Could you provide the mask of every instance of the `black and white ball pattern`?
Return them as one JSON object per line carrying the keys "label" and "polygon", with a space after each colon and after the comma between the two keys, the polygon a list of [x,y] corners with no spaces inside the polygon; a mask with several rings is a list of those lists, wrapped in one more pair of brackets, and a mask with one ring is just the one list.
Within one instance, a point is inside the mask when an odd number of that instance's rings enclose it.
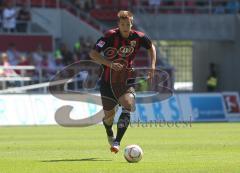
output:
{"label": "black and white ball pattern", "polygon": [[140,161],[142,159],[143,153],[142,149],[137,145],[130,145],[126,147],[124,151],[124,156],[127,161],[131,163],[135,163]]}

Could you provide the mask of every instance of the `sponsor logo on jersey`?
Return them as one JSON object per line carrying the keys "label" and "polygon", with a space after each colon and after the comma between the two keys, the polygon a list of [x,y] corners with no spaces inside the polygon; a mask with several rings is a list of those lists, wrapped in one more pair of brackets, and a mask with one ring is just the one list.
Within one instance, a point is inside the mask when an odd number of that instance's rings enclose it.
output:
{"label": "sponsor logo on jersey", "polygon": [[136,45],[136,41],[131,41],[130,43],[132,47],[135,47]]}
{"label": "sponsor logo on jersey", "polygon": [[134,52],[134,48],[131,46],[122,46],[119,50],[118,54],[121,56],[125,57],[129,56]]}
{"label": "sponsor logo on jersey", "polygon": [[131,46],[123,46],[118,49],[112,47],[108,47],[105,51],[104,49],[104,56],[108,59],[112,59],[116,57],[118,55],[122,57],[127,57],[131,55],[134,51],[134,48]]}
{"label": "sponsor logo on jersey", "polygon": [[118,50],[117,49],[112,47],[108,47],[104,52],[104,56],[108,59],[114,59],[112,58],[116,57],[117,53],[118,55]]}
{"label": "sponsor logo on jersey", "polygon": [[102,48],[105,44],[105,42],[101,40],[100,40],[97,45],[97,46]]}

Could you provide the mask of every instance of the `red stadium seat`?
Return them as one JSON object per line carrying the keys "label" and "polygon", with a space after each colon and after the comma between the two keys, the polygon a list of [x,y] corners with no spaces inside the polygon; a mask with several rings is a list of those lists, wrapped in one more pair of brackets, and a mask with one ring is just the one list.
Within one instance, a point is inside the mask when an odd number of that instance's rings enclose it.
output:
{"label": "red stadium seat", "polygon": [[120,10],[121,9],[128,9],[129,7],[129,1],[127,0],[121,0],[119,3]]}
{"label": "red stadium seat", "polygon": [[174,9],[174,13],[181,13],[182,12],[182,8],[184,4],[184,2],[182,1],[175,1],[174,3],[174,7],[177,9]]}
{"label": "red stadium seat", "polygon": [[28,3],[28,0],[16,0],[16,5],[21,5],[21,6]]}
{"label": "red stadium seat", "polygon": [[97,10],[93,10],[90,12],[91,16],[99,20],[107,20],[111,21],[112,20],[116,20],[117,16],[117,11],[110,10],[106,10],[98,9]]}
{"label": "red stadium seat", "polygon": [[36,7],[41,7],[42,5],[42,1],[40,0],[31,0],[31,6]]}
{"label": "red stadium seat", "polygon": [[57,4],[57,1],[55,0],[45,0],[45,6],[47,7],[56,8]]}
{"label": "red stadium seat", "polygon": [[196,2],[193,0],[188,0],[186,3],[186,12],[189,13],[195,13],[196,9]]}
{"label": "red stadium seat", "polygon": [[188,0],[187,2],[187,6],[195,7],[196,5],[195,1],[191,0]]}
{"label": "red stadium seat", "polygon": [[111,7],[113,5],[113,1],[111,0],[96,0],[96,4],[99,5],[99,6],[105,8],[103,7],[107,8],[105,7]]}
{"label": "red stadium seat", "polygon": [[45,51],[49,52],[53,51],[53,40],[52,36],[46,35],[20,35],[17,34],[13,35],[0,35],[0,43],[1,41],[0,47],[0,51],[6,51],[10,43],[14,43],[19,51],[30,52],[32,52],[36,50],[38,45],[41,44],[42,44]]}

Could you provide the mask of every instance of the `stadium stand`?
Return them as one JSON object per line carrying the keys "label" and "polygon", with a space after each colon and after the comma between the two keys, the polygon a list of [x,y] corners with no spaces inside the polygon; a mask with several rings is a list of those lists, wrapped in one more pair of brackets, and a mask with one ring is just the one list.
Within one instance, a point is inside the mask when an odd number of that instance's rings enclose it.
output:
{"label": "stadium stand", "polygon": [[[91,13],[92,16],[101,20],[103,19],[108,20],[114,20],[114,14],[120,9],[127,9],[137,11],[142,11],[150,13],[161,13],[165,14],[165,13],[169,14],[176,13],[176,14],[181,13],[185,14],[190,13],[190,14],[195,13],[195,14],[204,13],[214,13],[217,11],[215,10],[220,11],[223,13],[235,13],[239,11],[239,2],[234,0],[226,1],[228,0],[209,0],[211,1],[205,0],[183,0],[185,1],[179,0],[159,0],[151,2],[153,0],[136,0],[132,1],[108,0],[97,0],[95,5],[97,8],[92,10]],[[153,9],[154,5],[157,10],[157,11]],[[224,10],[219,10],[219,8],[223,9]],[[156,7],[157,5],[155,4],[160,4]]]}
{"label": "stadium stand", "polygon": [[[109,27],[109,22],[111,26],[115,26],[115,22],[117,11],[121,9],[129,9],[138,14],[163,14],[196,14],[200,13],[211,14],[234,13],[239,12],[239,3],[236,1],[228,1],[224,0],[218,1],[200,1],[186,0],[182,1],[176,0],[164,0],[160,1],[140,0],[129,1],[125,0],[99,0],[93,1],[89,4],[90,1],[70,1],[48,0],[13,0],[15,1],[7,0],[3,3],[13,2],[17,9],[27,4],[30,8],[35,8],[50,9],[48,8],[58,9],[58,8],[67,10],[68,12],[103,33]],[[31,74],[33,78],[41,78],[41,81],[46,81],[57,71],[53,68],[62,68],[70,63],[64,63],[65,56],[70,56],[72,60],[71,62],[75,62],[81,59],[88,59],[88,52],[90,49],[93,42],[91,38],[80,38],[79,46],[69,47],[67,44],[68,49],[71,53],[66,54],[62,52],[60,44],[57,44],[55,38],[40,26],[36,25],[34,21],[30,21],[30,29],[28,29],[26,33],[22,34],[17,32],[11,33],[7,33],[1,32],[0,37],[1,44],[0,47],[0,51],[4,53],[7,50],[9,43],[14,43],[17,49],[21,54],[26,56],[29,62],[25,62],[22,58],[18,57],[16,65],[30,65],[36,67],[37,72]],[[148,66],[148,60],[146,51],[140,51],[137,59],[135,62],[135,66]],[[40,44],[42,47],[40,53],[37,51]],[[157,7],[152,4],[160,4]],[[40,63],[38,60],[42,59]],[[49,68],[51,70],[45,70]],[[108,25],[106,25],[107,21]]]}

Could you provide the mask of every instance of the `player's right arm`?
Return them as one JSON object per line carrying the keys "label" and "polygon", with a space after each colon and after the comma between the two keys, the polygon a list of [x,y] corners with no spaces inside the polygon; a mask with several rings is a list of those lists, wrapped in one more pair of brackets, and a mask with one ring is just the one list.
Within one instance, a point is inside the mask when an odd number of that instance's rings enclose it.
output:
{"label": "player's right arm", "polygon": [[92,49],[89,54],[90,58],[95,61],[99,64],[102,64],[108,67],[112,66],[111,65],[111,61],[106,60],[99,52],[93,49]]}
{"label": "player's right arm", "polygon": [[90,58],[99,64],[104,65],[115,70],[116,71],[120,71],[123,67],[123,65],[119,63],[115,63],[106,59],[105,57],[100,54],[100,52],[105,50],[108,46],[108,39],[105,37],[103,37],[99,39],[92,50],[91,50],[89,54]]}

